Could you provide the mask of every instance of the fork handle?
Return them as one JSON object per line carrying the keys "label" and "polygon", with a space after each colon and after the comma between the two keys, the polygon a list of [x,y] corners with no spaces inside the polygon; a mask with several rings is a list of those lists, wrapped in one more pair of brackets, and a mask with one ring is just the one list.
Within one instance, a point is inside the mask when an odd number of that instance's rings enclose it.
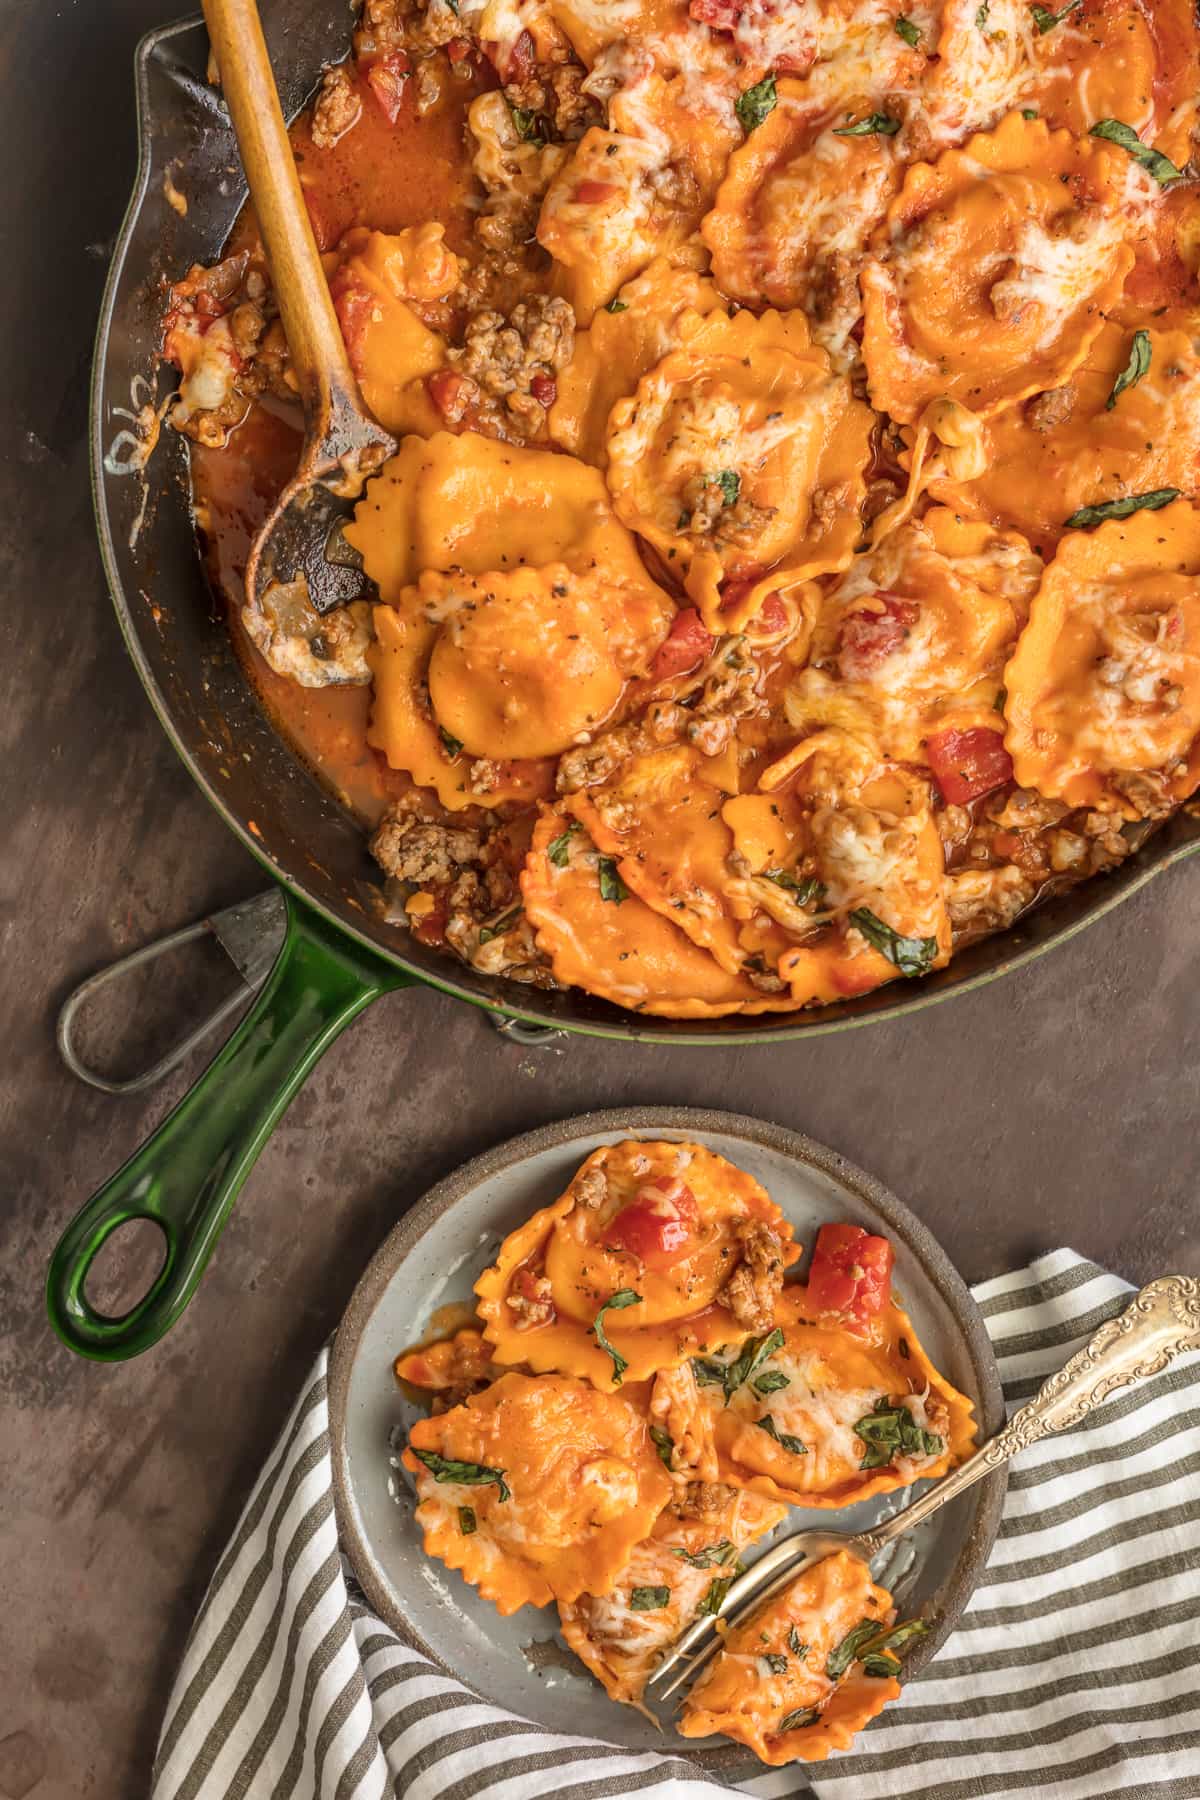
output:
{"label": "fork handle", "polygon": [[1048,1378],[1029,1402],[1014,1414],[1003,1429],[910,1506],[859,1540],[867,1556],[922,1522],[971,1485],[1047,1435],[1080,1424],[1108,1395],[1120,1388],[1160,1373],[1180,1353],[1200,1346],[1200,1279],[1165,1275],[1143,1288],[1120,1315],[1106,1322],[1062,1368]]}

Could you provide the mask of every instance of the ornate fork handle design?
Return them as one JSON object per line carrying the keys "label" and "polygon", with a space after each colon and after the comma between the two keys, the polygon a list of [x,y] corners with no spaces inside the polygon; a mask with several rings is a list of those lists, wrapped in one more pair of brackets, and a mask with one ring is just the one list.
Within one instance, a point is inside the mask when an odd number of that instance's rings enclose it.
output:
{"label": "ornate fork handle design", "polygon": [[1200,1279],[1168,1275],[1151,1282],[1136,1295],[1124,1312],[1102,1325],[1087,1344],[1045,1382],[999,1433],[904,1511],[858,1540],[868,1556],[928,1517],[969,1486],[1045,1436],[1075,1426],[1115,1390],[1161,1372],[1180,1352],[1200,1346]]}

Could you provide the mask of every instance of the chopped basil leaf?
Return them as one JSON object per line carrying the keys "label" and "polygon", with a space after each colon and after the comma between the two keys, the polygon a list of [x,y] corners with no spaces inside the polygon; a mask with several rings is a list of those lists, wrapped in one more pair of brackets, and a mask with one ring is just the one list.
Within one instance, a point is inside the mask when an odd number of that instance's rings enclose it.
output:
{"label": "chopped basil leaf", "polygon": [[600,857],[598,864],[599,884],[601,900],[619,904],[629,897],[629,890],[621,878],[615,860],[609,857]]}
{"label": "chopped basil leaf", "polygon": [[754,1379],[752,1384],[756,1392],[764,1396],[772,1392],[778,1391],[790,1385],[790,1379],[780,1371],[774,1370],[769,1370]]}
{"label": "chopped basil leaf", "polygon": [[512,1495],[504,1478],[505,1473],[503,1469],[445,1458],[436,1452],[419,1449],[413,1446],[413,1453],[430,1471],[438,1483],[469,1485],[498,1485],[500,1502],[507,1502]]}
{"label": "chopped basil leaf", "polygon": [[474,1534],[477,1529],[477,1519],[474,1510],[468,1506],[459,1506],[458,1515],[460,1533],[465,1536]]}
{"label": "chopped basil leaf", "polygon": [[[1001,686],[997,691],[993,704],[994,712],[1003,714],[1008,695],[1006,686]],[[906,1357],[908,1353],[906,1348],[900,1353]],[[906,1340],[900,1339],[902,1344]]]}
{"label": "chopped basil leaf", "polygon": [[1162,153],[1151,146],[1144,144],[1133,129],[1122,121],[1106,117],[1090,127],[1089,135],[1113,142],[1126,151],[1136,162],[1147,170],[1161,186],[1182,179],[1182,172]]}
{"label": "chopped basil leaf", "polygon": [[807,1653],[809,1646],[800,1639],[797,1629],[794,1625],[790,1628],[787,1641],[790,1649],[796,1658],[803,1658]]}
{"label": "chopped basil leaf", "polygon": [[890,1404],[885,1395],[877,1401],[875,1411],[861,1418],[853,1428],[865,1447],[860,1467],[865,1470],[887,1466],[899,1456],[914,1458],[937,1457],[945,1448],[942,1437],[921,1427],[907,1406]]}
{"label": "chopped basil leaf", "polygon": [[629,1604],[631,1611],[647,1611],[663,1609],[669,1605],[671,1592],[668,1586],[642,1586],[631,1589]]}
{"label": "chopped basil leaf", "polygon": [[780,1433],[777,1428],[773,1416],[766,1414],[755,1421],[756,1425],[781,1446],[794,1455],[804,1455],[808,1453],[807,1447],[803,1441],[792,1435]]}
{"label": "chopped basil leaf", "polygon": [[775,108],[777,98],[775,75],[770,73],[759,82],[740,94],[735,105],[735,111],[740,124],[747,133],[754,131]]}
{"label": "chopped basil leaf", "polygon": [[1082,4],[1082,0],[1068,0],[1067,4],[1062,7],[1058,12],[1054,12],[1039,4],[1031,5],[1030,10],[1039,35],[1044,35],[1051,31]]}
{"label": "chopped basil leaf", "polygon": [[512,908],[491,924],[483,927],[479,934],[479,945],[482,946],[505,934],[519,918],[522,908],[518,905]]}
{"label": "chopped basil leaf", "polygon": [[605,311],[611,314],[618,314],[628,309],[628,304],[615,296],[605,307]]}
{"label": "chopped basil leaf", "polygon": [[725,1366],[710,1359],[693,1358],[691,1367],[698,1385],[724,1385],[726,1376]]}
{"label": "chopped basil leaf", "polygon": [[864,137],[872,135],[893,136],[900,130],[900,120],[882,113],[873,113],[851,126],[835,128],[833,134],[850,137]]}
{"label": "chopped basil leaf", "polygon": [[860,907],[849,912],[849,922],[858,929],[871,945],[896,966],[902,975],[909,977],[921,976],[928,971],[938,953],[937,937],[909,937],[898,933],[868,908]]}
{"label": "chopped basil leaf", "polygon": [[446,3],[455,16],[460,16],[460,9],[459,0],[446,0]]}
{"label": "chopped basil leaf", "polygon": [[724,1369],[723,1376],[725,1403],[729,1403],[737,1389],[752,1378],[766,1360],[777,1350],[783,1347],[785,1340],[783,1330],[777,1327],[762,1337],[748,1339],[736,1359]]}
{"label": "chopped basil leaf", "polygon": [[513,125],[520,140],[526,142],[538,142],[537,116],[534,112],[510,105],[510,113]]}
{"label": "chopped basil leaf", "polygon": [[736,503],[740,490],[740,475],[735,471],[726,469],[719,472],[710,479],[721,488],[725,506],[731,506]]}
{"label": "chopped basil leaf", "polygon": [[829,1679],[836,1681],[843,1676],[868,1643],[879,1635],[879,1622],[865,1619],[856,1626],[829,1652],[826,1663],[826,1673]]}
{"label": "chopped basil leaf", "polygon": [[592,1328],[598,1344],[613,1361],[613,1385],[620,1385],[628,1362],[613,1346],[607,1338],[603,1323],[605,1314],[610,1311],[619,1311],[639,1303],[642,1297],[632,1289],[625,1288],[617,1291],[602,1306],[596,1316]]}
{"label": "chopped basil leaf", "polygon": [[1180,489],[1164,488],[1080,508],[1065,521],[1064,529],[1080,529],[1090,527],[1111,519],[1124,519],[1141,510],[1158,510],[1168,505],[1180,496]]}
{"label": "chopped basil leaf", "polygon": [[731,1574],[714,1579],[697,1608],[697,1616],[715,1616],[720,1612],[735,1577]]}
{"label": "chopped basil leaf", "polygon": [[823,901],[826,891],[825,884],[815,877],[809,877],[797,880],[791,872],[780,868],[763,870],[763,877],[791,893],[796,905],[804,906],[814,901],[819,904]]}
{"label": "chopped basil leaf", "polygon": [[773,1674],[779,1675],[785,1673],[788,1667],[788,1657],[781,1653],[769,1653],[764,1654],[764,1660]]}
{"label": "chopped basil leaf", "polygon": [[1112,411],[1120,394],[1138,383],[1150,370],[1152,358],[1152,348],[1149,333],[1143,329],[1138,329],[1134,334],[1127,362],[1117,377],[1106,403],[1106,410]]}
{"label": "chopped basil leaf", "polygon": [[571,837],[581,829],[579,822],[575,820],[568,824],[564,831],[548,844],[547,854],[550,861],[557,868],[565,868],[569,860],[569,847]]}
{"label": "chopped basil leaf", "polygon": [[895,32],[911,47],[916,48],[920,44],[921,36],[920,28],[912,21],[901,14],[895,21]]}
{"label": "chopped basil leaf", "polygon": [[796,1709],[784,1716],[778,1728],[779,1734],[806,1727],[817,1722],[821,1716],[819,1708],[814,1707]]}
{"label": "chopped basil leaf", "polygon": [[872,1653],[900,1650],[912,1640],[927,1634],[931,1626],[923,1619],[913,1619],[898,1624],[882,1634],[871,1646]]}
{"label": "chopped basil leaf", "polygon": [[672,1467],[672,1455],[674,1447],[674,1442],[664,1428],[652,1424],[649,1429],[649,1434],[665,1467],[670,1471]]}
{"label": "chopped basil leaf", "polygon": [[869,1677],[882,1678],[894,1678],[899,1672],[901,1666],[899,1660],[888,1653],[878,1653],[873,1651],[862,1657],[863,1672]]}
{"label": "chopped basil leaf", "polygon": [[975,25],[982,32],[986,32],[990,11],[990,0],[984,0],[977,9],[975,16]]}
{"label": "chopped basil leaf", "polygon": [[1028,121],[1038,120],[1039,115],[1037,108],[1024,108],[1020,110],[1022,118]]}
{"label": "chopped basil leaf", "polygon": [[438,730],[440,739],[446,754],[451,760],[456,760],[463,748],[463,741],[456,738],[443,727],[439,726]]}
{"label": "chopped basil leaf", "polygon": [[683,1548],[676,1548],[672,1553],[694,1568],[703,1569],[719,1566],[732,1560],[736,1555],[736,1548],[730,1540],[723,1539],[695,1553]]}

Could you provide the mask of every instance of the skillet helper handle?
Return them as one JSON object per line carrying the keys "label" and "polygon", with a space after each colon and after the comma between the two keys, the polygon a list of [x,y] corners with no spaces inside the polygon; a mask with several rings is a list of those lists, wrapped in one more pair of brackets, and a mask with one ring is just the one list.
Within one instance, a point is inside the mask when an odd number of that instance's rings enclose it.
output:
{"label": "skillet helper handle", "polygon": [[[206,1071],[153,1134],[75,1216],[52,1255],[47,1282],[47,1305],[52,1326],[69,1348],[86,1357],[107,1362],[129,1358],[151,1347],[175,1322],[191,1298],[239,1192],[272,1129],[325,1049],[366,1006],[387,990],[412,984],[412,980],[288,897],[288,929],[277,961],[253,1006]],[[147,1293],[125,1314],[114,1318],[96,1311],[83,1290],[94,1258],[117,1227],[134,1220],[151,1220],[162,1229],[165,1253],[163,1265]]]}
{"label": "skillet helper handle", "polygon": [[332,460],[361,446],[363,429],[357,386],[333,306],[298,175],[255,0],[202,0],[204,15],[271,270],[293,367],[299,381],[310,443],[326,440]]}
{"label": "skillet helper handle", "polygon": [[1181,1353],[1200,1348],[1200,1278],[1164,1275],[1140,1290],[1122,1313],[1100,1326],[1088,1343],[1055,1372],[993,1438],[906,1509],[867,1535],[869,1553],[914,1527],[975,1482],[1048,1435],[1081,1424],[1112,1392],[1160,1373]]}

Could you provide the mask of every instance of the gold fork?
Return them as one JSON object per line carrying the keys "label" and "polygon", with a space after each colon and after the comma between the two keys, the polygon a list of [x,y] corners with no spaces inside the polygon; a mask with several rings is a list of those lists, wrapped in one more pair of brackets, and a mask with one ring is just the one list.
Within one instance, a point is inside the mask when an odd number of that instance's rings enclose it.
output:
{"label": "gold fork", "polygon": [[[1142,1288],[1123,1313],[1101,1326],[1088,1343],[1055,1373],[994,1437],[901,1512],[868,1531],[853,1534],[823,1529],[803,1530],[772,1547],[753,1566],[731,1583],[718,1616],[734,1624],[780,1591],[808,1563],[843,1550],[869,1563],[887,1546],[922,1523],[980,1479],[1047,1435],[1080,1424],[1112,1391],[1161,1372],[1179,1353],[1200,1346],[1200,1279],[1167,1275]],[[694,1621],[656,1668],[647,1685],[653,1688],[674,1670],[680,1671],[658,1697],[668,1698],[703,1667],[721,1645],[714,1615]]]}

